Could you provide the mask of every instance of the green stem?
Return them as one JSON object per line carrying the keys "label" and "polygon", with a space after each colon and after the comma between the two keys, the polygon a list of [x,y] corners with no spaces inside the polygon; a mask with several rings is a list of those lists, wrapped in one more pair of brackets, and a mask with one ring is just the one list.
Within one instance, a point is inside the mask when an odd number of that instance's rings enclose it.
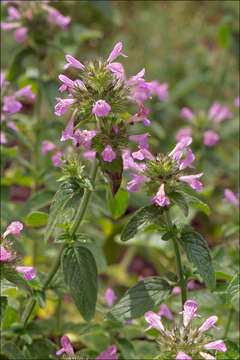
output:
{"label": "green stem", "polygon": [[135,254],[136,250],[137,249],[133,246],[129,247],[128,247],[125,253],[122,261],[121,262],[121,266],[125,273],[126,272],[127,272],[128,267],[130,264]]}
{"label": "green stem", "polygon": [[228,319],[224,334],[224,338],[226,338],[228,334],[230,327],[233,316],[234,310],[232,307],[230,310]]}
{"label": "green stem", "polygon": [[165,219],[167,224],[168,230],[169,231],[173,234],[172,236],[172,240],[173,242],[175,255],[177,267],[177,271],[180,279],[179,283],[181,290],[182,308],[187,298],[187,294],[186,283],[184,277],[183,269],[181,260],[181,256],[179,248],[177,239],[174,235],[173,227],[171,219],[169,209],[166,213],[165,211]]}
{"label": "green stem", "polygon": [[21,319],[24,325],[24,328],[27,324],[27,322],[36,304],[36,299],[34,298],[30,298],[26,306],[25,310],[22,315],[22,319]]}

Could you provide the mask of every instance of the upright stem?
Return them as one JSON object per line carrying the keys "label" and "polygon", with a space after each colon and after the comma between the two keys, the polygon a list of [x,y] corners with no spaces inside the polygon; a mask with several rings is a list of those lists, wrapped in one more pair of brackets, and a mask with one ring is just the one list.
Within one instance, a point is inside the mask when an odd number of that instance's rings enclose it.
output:
{"label": "upright stem", "polygon": [[230,308],[228,319],[227,324],[225,329],[224,338],[226,338],[228,334],[232,320],[233,315],[234,311],[233,307],[231,307],[231,310]]}
{"label": "upright stem", "polygon": [[[88,203],[90,199],[91,194],[91,190],[87,189],[84,190],[84,194],[79,206],[71,228],[70,231],[71,231],[71,235],[74,235],[83,219],[86,212]],[[68,244],[62,244],[62,245],[59,252],[52,269],[45,280],[42,287],[42,291],[45,291],[48,287],[58,270],[61,262],[61,257],[64,250],[67,245]],[[22,320],[24,324],[25,327],[26,325],[28,320],[36,304],[36,299],[32,298],[27,305],[22,317]],[[98,163],[96,159],[95,161],[92,168],[90,178],[93,184],[95,183],[96,175],[97,175]]]}
{"label": "upright stem", "polygon": [[187,292],[186,285],[184,277],[183,269],[181,260],[181,256],[177,240],[175,236],[174,235],[172,222],[169,211],[168,211],[166,212],[165,213],[165,217],[168,229],[173,235],[172,234],[172,239],[174,247],[175,257],[176,258],[177,270],[180,280],[179,284],[181,289],[182,307],[187,299]]}

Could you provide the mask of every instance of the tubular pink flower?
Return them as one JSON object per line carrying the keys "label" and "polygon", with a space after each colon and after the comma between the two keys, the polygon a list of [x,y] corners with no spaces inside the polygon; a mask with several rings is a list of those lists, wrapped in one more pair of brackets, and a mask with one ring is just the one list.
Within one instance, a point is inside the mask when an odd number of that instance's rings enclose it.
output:
{"label": "tubular pink flower", "polygon": [[7,228],[3,235],[3,239],[4,238],[8,235],[11,234],[16,236],[17,237],[21,236],[20,235],[20,231],[21,232],[23,228],[23,224],[22,223],[18,221],[15,221],[11,223]]}
{"label": "tubular pink flower", "polygon": [[70,55],[66,55],[66,58],[65,56],[67,63],[66,65],[65,63],[64,70],[65,70],[69,68],[69,67],[73,67],[78,69],[83,70],[85,69],[85,66],[76,59]]}
{"label": "tubular pink flower", "polygon": [[8,127],[17,132],[20,130],[18,128],[13,121],[9,121],[7,124]]}
{"label": "tubular pink flower", "polygon": [[180,129],[176,135],[176,140],[178,141],[182,140],[180,139],[187,136],[191,136],[192,132],[192,130],[188,128],[184,129]]}
{"label": "tubular pink flower", "polygon": [[52,23],[59,25],[63,30],[66,30],[68,25],[71,21],[71,17],[70,16],[66,16],[66,17],[61,14],[58,10],[49,6],[45,6],[46,10],[48,11],[50,16],[49,16],[48,20],[51,24]]}
{"label": "tubular pink flower", "polygon": [[236,107],[240,107],[240,97],[237,97],[234,101],[235,108]]}
{"label": "tubular pink flower", "polygon": [[3,111],[6,111],[12,114],[20,111],[22,107],[22,104],[18,101],[15,99],[15,95],[14,95],[7,97],[5,96],[3,99],[3,108],[2,106]]}
{"label": "tubular pink flower", "polygon": [[51,160],[55,166],[59,166],[58,167],[62,165],[62,162],[61,158],[64,154],[62,153],[64,152],[58,151],[51,157]]}
{"label": "tubular pink flower", "polygon": [[182,170],[188,167],[193,168],[195,167],[190,164],[195,160],[195,155],[193,154],[191,149],[186,149],[186,150],[188,154],[184,160],[180,161],[179,170]]}
{"label": "tubular pink flower", "polygon": [[188,356],[188,355],[181,351],[179,352],[178,353],[176,357],[176,360],[192,360],[192,357]]}
{"label": "tubular pink flower", "polygon": [[15,29],[14,35],[13,33],[15,39],[20,43],[21,43],[27,39],[27,35],[28,29],[25,27],[21,27],[16,30]]}
{"label": "tubular pink flower", "polygon": [[0,72],[0,85],[2,89],[4,86],[8,86],[9,84],[9,82],[5,80],[6,74],[5,76],[5,72]]}
{"label": "tubular pink flower", "polygon": [[184,304],[184,309],[181,313],[180,311],[179,314],[183,314],[183,323],[185,327],[187,326],[194,317],[200,317],[200,315],[196,314],[196,311],[198,307],[197,301],[196,303],[194,300],[187,300]]}
{"label": "tubular pink flower", "polygon": [[134,76],[133,76],[127,81],[127,85],[131,85],[139,82],[137,81],[141,79],[144,77],[145,73],[145,69],[144,67],[141,71]]}
{"label": "tubular pink flower", "polygon": [[218,340],[211,342],[203,346],[207,350],[217,350],[221,352],[226,352],[227,349],[225,343],[224,344],[223,340]]}
{"label": "tubular pink flower", "polygon": [[62,132],[62,135],[60,141],[65,141],[69,139],[73,139],[74,123],[74,116],[72,116],[66,127]]}
{"label": "tubular pink flower", "polygon": [[111,63],[107,65],[107,68],[114,74],[112,75],[118,79],[121,78],[123,78],[125,77],[125,74],[124,69],[122,64],[117,62],[113,62],[115,63]]}
{"label": "tubular pink flower", "polygon": [[109,145],[107,145],[104,150],[101,154],[104,160],[104,161],[108,162],[112,162],[116,157],[116,153],[113,151],[111,146]]}
{"label": "tubular pink flower", "polygon": [[150,120],[146,118],[149,113],[149,108],[145,108],[141,103],[139,110],[139,112],[129,119],[129,122],[137,122],[141,121],[143,122],[145,126],[150,126],[151,124]]}
{"label": "tubular pink flower", "polygon": [[220,329],[218,328],[214,325],[215,323],[218,319],[218,317],[216,316],[212,316],[208,318],[201,326],[198,331],[200,332],[204,332],[208,330],[209,328],[213,327],[218,330]]}
{"label": "tubular pink flower", "polygon": [[68,89],[68,88],[72,89],[74,86],[74,82],[66,76],[62,74],[61,73],[58,77],[61,82],[63,82],[63,84],[59,89],[60,92],[62,92]]}
{"label": "tubular pink flower", "polygon": [[114,125],[116,126],[113,126],[114,133],[117,134],[118,134],[119,130],[118,125]]}
{"label": "tubular pink flower", "polygon": [[170,204],[170,200],[169,199],[165,194],[164,188],[164,184],[161,184],[161,185],[156,195],[150,199],[150,202],[162,207],[167,206]]}
{"label": "tubular pink flower", "polygon": [[160,316],[163,316],[170,320],[173,320],[173,316],[171,312],[165,304],[161,304],[160,310],[157,314]]}
{"label": "tubular pink flower", "polygon": [[10,23],[1,22],[1,24],[0,25],[2,30],[7,31],[18,28],[22,25],[18,22]]}
{"label": "tubular pink flower", "polygon": [[150,88],[150,91],[156,95],[157,95],[158,99],[163,101],[167,100],[168,96],[168,84],[166,83],[161,84],[157,81],[151,81],[153,82],[149,82],[148,84]]}
{"label": "tubular pink flower", "polygon": [[239,201],[233,192],[229,189],[225,189],[224,192],[225,198],[221,201],[226,202],[230,202],[234,205],[238,206],[239,205]]}
{"label": "tubular pink flower", "polygon": [[83,156],[89,160],[93,162],[95,159],[96,155],[96,151],[92,150],[87,150],[83,152]]}
{"label": "tubular pink flower", "polygon": [[90,148],[93,137],[95,137],[98,132],[99,131],[91,130],[85,130],[77,129],[74,134],[73,137],[74,145],[77,146],[78,144],[82,144],[86,149]]}
{"label": "tubular pink flower", "polygon": [[94,359],[97,360],[117,360],[117,358],[115,354],[117,353],[117,346],[115,345],[111,345],[109,348],[102,352],[99,356]]}
{"label": "tubular pink flower", "polygon": [[134,86],[131,90],[131,96],[135,101],[139,101],[142,102],[148,98],[152,100],[150,88],[147,82],[146,83],[144,79],[139,79],[137,85]]}
{"label": "tubular pink flower", "polygon": [[42,143],[42,154],[44,157],[47,153],[48,152],[55,149],[56,148],[55,144],[50,141],[46,140],[45,139]]}
{"label": "tubular pink flower", "polygon": [[164,332],[165,330],[165,329],[161,321],[161,317],[155,313],[151,311],[147,312],[144,315],[145,320],[151,325],[143,331],[147,331],[151,329],[152,328],[154,328],[160,331],[160,332]]}
{"label": "tubular pink flower", "polygon": [[213,146],[219,141],[219,137],[218,134],[210,130],[209,130],[205,132],[204,133],[204,145],[205,145],[209,147]]}
{"label": "tubular pink flower", "polygon": [[108,63],[112,63],[118,56],[123,56],[121,57],[127,58],[128,56],[124,55],[126,54],[121,53],[122,47],[122,42],[118,42],[114,47],[107,60]]}
{"label": "tubular pink flower", "polygon": [[203,174],[204,173],[200,173],[198,174],[184,176],[180,176],[179,179],[181,181],[186,182],[194,189],[198,191],[201,191],[202,187],[202,183],[196,179],[200,178]]}
{"label": "tubular pink flower", "polygon": [[113,289],[109,288],[108,288],[105,293],[104,297],[108,306],[111,307],[113,306],[114,301],[116,297],[114,292]]}
{"label": "tubular pink flower", "polygon": [[143,164],[137,164],[133,159],[130,153],[130,150],[128,149],[126,149],[122,151],[123,166],[124,170],[134,170],[141,173],[144,169],[145,169],[146,165],[142,163]]}
{"label": "tubular pink flower", "polygon": [[218,123],[219,123],[228,118],[232,118],[233,116],[230,112],[228,107],[226,106],[222,106],[224,107],[221,107],[214,119],[215,122]]}
{"label": "tubular pink flower", "polygon": [[72,346],[69,338],[67,337],[69,336],[65,336],[61,337],[61,342],[62,348],[56,352],[56,355],[62,355],[60,354],[65,353],[71,356],[74,355],[74,350]]}
{"label": "tubular pink flower", "polygon": [[27,97],[31,99],[35,99],[36,96],[33,93],[31,89],[32,89],[32,85],[28,85],[24,87],[15,92],[14,96],[17,97]]}
{"label": "tubular pink flower", "polygon": [[107,116],[111,109],[111,106],[104,100],[98,100],[94,105],[92,111],[96,116],[100,117]]}
{"label": "tubular pink flower", "polygon": [[146,158],[152,161],[155,159],[154,157],[147,149],[143,148],[140,147],[140,150],[136,152],[133,152],[132,154],[133,158],[140,160],[142,160]]}
{"label": "tubular pink flower", "polygon": [[151,135],[149,133],[145,133],[145,134],[134,135],[129,137],[130,140],[133,141],[137,141],[139,142],[139,146],[142,148],[143,148],[147,149],[149,146],[147,142],[147,137]]}
{"label": "tubular pink flower", "polygon": [[174,148],[168,155],[168,156],[173,157],[175,153],[179,152],[180,151],[185,150],[192,142],[192,138],[189,136],[184,136],[186,137],[182,137],[179,142],[178,142]]}
{"label": "tubular pink flower", "polygon": [[8,9],[8,18],[6,18],[10,21],[14,20],[19,19],[21,18],[21,14],[19,12],[15,7],[11,6]]}
{"label": "tubular pink flower", "polygon": [[28,280],[31,280],[36,277],[35,273],[35,269],[33,267],[23,266],[20,266],[16,267],[16,270],[24,275],[24,278]]}
{"label": "tubular pink flower", "polygon": [[2,144],[6,144],[8,142],[6,136],[4,132],[0,132],[0,143]]}
{"label": "tubular pink flower", "polygon": [[77,100],[69,98],[65,99],[57,98],[55,99],[59,102],[55,105],[55,114],[58,116],[60,116],[67,111],[68,107],[74,103]]}
{"label": "tubular pink flower", "polygon": [[221,108],[220,104],[218,103],[214,103],[210,108],[208,112],[208,118],[211,120],[215,118]]}
{"label": "tubular pink flower", "polygon": [[11,253],[6,251],[6,249],[2,246],[0,244],[0,261],[6,261],[11,258]]}
{"label": "tubular pink flower", "polygon": [[200,352],[199,353],[204,359],[209,360],[216,360],[216,358],[208,353]]}
{"label": "tubular pink flower", "polygon": [[194,115],[193,113],[189,108],[185,107],[183,108],[182,109],[180,113],[181,116],[187,118],[188,120],[192,120],[194,119]]}
{"label": "tubular pink flower", "polygon": [[127,183],[127,190],[131,192],[139,191],[142,183],[148,181],[148,178],[144,176],[140,176],[132,173],[132,174],[129,175],[134,179]]}

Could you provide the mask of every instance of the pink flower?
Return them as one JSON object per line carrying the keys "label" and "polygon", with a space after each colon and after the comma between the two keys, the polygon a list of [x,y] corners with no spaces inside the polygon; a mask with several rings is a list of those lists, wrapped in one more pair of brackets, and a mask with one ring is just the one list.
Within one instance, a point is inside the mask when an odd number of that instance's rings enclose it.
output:
{"label": "pink flower", "polygon": [[182,109],[180,113],[181,116],[187,118],[188,120],[192,120],[194,119],[194,115],[193,113],[189,108],[185,107],[183,108]]}
{"label": "pink flower", "polygon": [[16,19],[20,19],[21,18],[21,14],[19,12],[15,7],[11,6],[8,9],[8,20],[11,21]]}
{"label": "pink flower", "polygon": [[18,128],[13,121],[9,121],[7,124],[8,127],[17,132],[20,130]]}
{"label": "pink flower", "polygon": [[225,343],[224,344],[223,340],[218,340],[211,342],[203,346],[207,350],[217,350],[221,352],[226,352],[227,349]]}
{"label": "pink flower", "polygon": [[142,121],[146,127],[151,125],[151,123],[149,119],[147,119],[147,115],[149,114],[149,108],[145,108],[141,103],[140,107],[139,112],[129,119],[129,122],[137,122]]}
{"label": "pink flower", "polygon": [[184,136],[186,137],[182,137],[179,142],[178,142],[174,148],[169,154],[168,156],[172,157],[173,159],[174,157],[174,155],[179,152],[185,150],[192,142],[192,138],[189,136]]}
{"label": "pink flower", "polygon": [[71,98],[64,99],[58,98],[55,99],[59,101],[58,102],[55,106],[55,114],[58,116],[60,116],[67,111],[68,107],[73,104],[76,100]]}
{"label": "pink flower", "polygon": [[139,142],[139,146],[142,148],[143,148],[147,149],[149,146],[147,142],[147,137],[151,135],[149,133],[145,133],[145,134],[134,135],[129,137],[130,140],[133,141],[137,141]]}
{"label": "pink flower", "polygon": [[18,90],[14,95],[16,97],[27,97],[31,99],[35,99],[35,94],[33,94],[32,90],[31,92],[32,85],[28,85]]}
{"label": "pink flower", "polygon": [[4,132],[0,132],[0,143],[2,144],[6,144],[8,142],[6,136]]}
{"label": "pink flower", "polygon": [[117,62],[113,62],[115,63],[111,63],[107,65],[107,68],[114,74],[112,75],[118,79],[121,78],[124,78],[125,74],[124,69],[122,64]]}
{"label": "pink flower", "polygon": [[78,69],[83,70],[85,69],[85,66],[82,64],[76,59],[70,55],[66,55],[66,58],[65,56],[67,63],[66,65],[65,63],[64,70],[65,70],[69,68],[69,67],[73,67]]}
{"label": "pink flower", "polygon": [[[196,281],[192,280],[188,282],[187,286],[187,290],[193,290],[195,286],[195,282]],[[174,287],[172,293],[172,294],[176,295],[181,293],[181,291],[180,287]]]}
{"label": "pink flower", "polygon": [[36,275],[35,276],[35,271],[33,267],[23,266],[20,266],[16,267],[16,270],[24,275],[24,278],[28,280],[32,280]]}
{"label": "pink flower", "polygon": [[90,161],[94,161],[96,155],[96,151],[92,150],[88,150],[83,152],[83,157],[84,157],[90,160]]}
{"label": "pink flower", "polygon": [[134,76],[133,76],[127,81],[127,85],[130,85],[138,83],[138,80],[143,78],[145,74],[145,69],[144,67],[141,71]]}
{"label": "pink flower", "polygon": [[138,172],[142,172],[145,169],[146,165],[142,163],[143,164],[137,164],[133,159],[130,153],[130,150],[128,149],[126,149],[122,151],[123,166],[124,170],[134,170]]}
{"label": "pink flower", "polygon": [[192,360],[192,357],[188,356],[188,355],[181,351],[179,352],[178,353],[176,357],[176,360]]}
{"label": "pink flower", "polygon": [[97,357],[96,358],[95,360],[117,360],[117,358],[115,354],[117,353],[117,349],[116,345],[111,345],[109,348],[104,351]]}
{"label": "pink flower", "polygon": [[152,93],[156,94],[159,99],[159,100],[163,100],[163,101],[167,100],[168,96],[168,85],[167,83],[159,84],[159,82],[157,81],[151,81],[153,82],[149,82],[148,84]]}
{"label": "pink flower", "polygon": [[179,179],[181,181],[186,182],[194,189],[198,191],[201,191],[202,187],[202,183],[196,179],[200,178],[203,174],[204,173],[200,173],[198,174],[184,176],[180,176]]}
{"label": "pink flower", "polygon": [[49,6],[46,6],[46,10],[48,11],[50,15],[48,19],[49,22],[52,23],[59,25],[63,30],[67,29],[68,24],[71,22],[71,18],[70,16],[66,16],[66,17],[61,14],[58,10]]}
{"label": "pink flower", "polygon": [[127,185],[127,190],[131,192],[139,191],[142,183],[149,180],[148,179],[148,178],[144,176],[140,176],[132,173],[132,174],[129,175],[134,179],[130,181],[129,181]]}
{"label": "pink flower", "polygon": [[146,83],[144,79],[139,79],[137,85],[134,86],[131,90],[131,95],[134,100],[142,102],[148,98],[151,99],[151,93],[150,88],[147,82]]}
{"label": "pink flower", "polygon": [[93,137],[95,137],[98,132],[99,131],[91,130],[85,130],[77,129],[74,134],[73,137],[74,144],[75,146],[79,144],[82,144],[87,150],[91,145],[91,144]]}
{"label": "pink flower", "polygon": [[196,303],[194,300],[187,300],[184,304],[184,310],[178,314],[183,314],[183,323],[185,327],[187,327],[191,320],[195,317],[199,317],[201,315],[196,314],[196,311],[198,307],[197,301]]}
{"label": "pink flower", "polygon": [[186,149],[186,150],[188,154],[184,160],[178,162],[180,163],[179,167],[179,170],[182,170],[188,167],[193,168],[195,167],[190,164],[195,160],[195,155],[193,154],[191,149]]}
{"label": "pink flower", "polygon": [[114,133],[117,134],[118,134],[119,130],[118,125],[114,125],[116,126],[113,126]]}
{"label": "pink flower", "polygon": [[14,34],[14,38],[20,43],[26,40],[27,36],[28,29],[25,27],[21,27],[19,28],[16,30],[15,30]]}
{"label": "pink flower", "polygon": [[171,312],[165,304],[162,304],[160,308],[160,310],[157,314],[160,316],[165,316],[167,319],[172,320],[173,320],[173,316]]}
{"label": "pink flower", "polygon": [[65,336],[61,337],[61,342],[62,348],[56,352],[56,355],[62,355],[60,354],[65,353],[71,356],[74,355],[74,350],[72,346],[69,338],[67,337],[69,336]]}
{"label": "pink flower", "polygon": [[218,328],[214,325],[215,323],[218,319],[218,317],[216,316],[212,316],[208,318],[201,326],[198,331],[200,332],[204,332],[208,330],[209,328],[213,327],[218,330],[220,329]]}
{"label": "pink flower", "polygon": [[229,189],[225,189],[224,192],[225,198],[221,201],[226,202],[230,202],[234,205],[238,206],[239,205],[239,201],[233,192]]}
{"label": "pink flower", "polygon": [[167,206],[170,204],[170,201],[168,197],[166,197],[164,189],[164,184],[161,184],[161,185],[156,195],[150,199],[150,202],[162,207]]}
{"label": "pink flower", "polygon": [[216,358],[208,353],[200,352],[199,353],[204,359],[209,360],[216,360]]}
{"label": "pink flower", "polygon": [[98,100],[94,105],[92,111],[96,116],[100,117],[107,116],[111,109],[111,106],[104,100]]}
{"label": "pink flower", "polygon": [[111,307],[113,306],[114,301],[116,297],[115,298],[115,294],[113,290],[114,289],[108,288],[106,291],[104,296],[108,306]]}
{"label": "pink flower", "polygon": [[56,148],[55,144],[50,141],[44,140],[42,143],[42,155],[44,156],[46,155],[48,151],[54,150]]}
{"label": "pink flower", "polygon": [[61,73],[58,77],[61,82],[63,82],[63,84],[59,89],[60,92],[62,92],[68,89],[68,88],[72,89],[74,86],[74,82],[66,76],[62,74]]}
{"label": "pink flower", "polygon": [[18,101],[15,99],[15,95],[11,95],[13,96],[5,97],[3,99],[3,111],[6,111],[12,114],[20,111],[22,107],[22,104]]}
{"label": "pink flower", "polygon": [[4,72],[0,72],[0,87],[3,88],[4,86],[8,86],[9,84],[9,82],[5,80],[6,75],[5,74]]}
{"label": "pink flower", "polygon": [[160,331],[160,332],[164,332],[165,330],[163,325],[161,321],[161,317],[157,314],[151,311],[147,312],[144,315],[145,320],[151,325],[143,331],[147,331],[151,329],[152,328],[154,328]]}
{"label": "pink flower", "polygon": [[176,135],[176,140],[179,141],[180,141],[182,137],[191,136],[192,132],[192,130],[188,128],[184,129],[180,129]]}
{"label": "pink flower", "polygon": [[62,162],[61,158],[64,154],[62,153],[64,152],[58,151],[51,157],[51,160],[55,166],[59,166],[58,167],[62,165]]}
{"label": "pink flower", "polygon": [[20,24],[19,22],[9,23],[1,22],[0,27],[1,25],[1,29],[5,30],[3,31],[8,31],[14,29],[19,28]]}
{"label": "pink flower", "polygon": [[5,261],[11,258],[11,253],[6,251],[6,249],[4,247],[0,245],[0,261]]}
{"label": "pink flower", "polygon": [[209,147],[214,146],[219,139],[219,135],[214,132],[210,130],[209,130],[205,132],[204,133],[204,145],[205,145]]}
{"label": "pink flower", "polygon": [[23,224],[22,223],[18,221],[15,221],[11,223],[7,228],[3,235],[3,239],[4,238],[8,235],[11,234],[16,236],[17,237],[21,236],[20,235],[20,231],[21,232],[23,228]]}
{"label": "pink flower", "polygon": [[65,141],[69,139],[73,139],[74,123],[74,116],[72,116],[66,127],[62,132],[62,135],[60,141]]}
{"label": "pink flower", "polygon": [[217,124],[218,123],[222,121],[227,118],[232,118],[233,115],[230,112],[228,107],[226,106],[222,106],[218,103],[214,103],[209,110],[208,115],[208,116],[210,120],[214,120]]}
{"label": "pink flower", "polygon": [[126,54],[121,53],[122,47],[122,42],[118,42],[114,47],[114,48],[110,54],[107,60],[108,63],[112,63],[118,56],[123,56],[121,57],[127,58],[128,56],[124,55]]}
{"label": "pink flower", "polygon": [[116,157],[116,153],[113,151],[111,146],[109,145],[107,145],[103,152],[101,154],[104,160],[104,161],[108,162],[112,162]]}
{"label": "pink flower", "polygon": [[234,105],[237,107],[240,107],[240,97],[237,97],[234,101]]}
{"label": "pink flower", "polygon": [[147,149],[143,148],[140,147],[140,150],[136,152],[133,152],[132,154],[133,158],[140,160],[142,160],[146,158],[152,161],[154,161],[155,158],[154,157]]}

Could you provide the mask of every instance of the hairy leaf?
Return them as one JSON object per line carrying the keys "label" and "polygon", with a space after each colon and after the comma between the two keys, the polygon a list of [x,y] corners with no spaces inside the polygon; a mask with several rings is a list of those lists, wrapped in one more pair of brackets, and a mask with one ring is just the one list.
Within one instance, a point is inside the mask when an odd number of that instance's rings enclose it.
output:
{"label": "hairy leaf", "polygon": [[35,211],[30,214],[29,215],[26,220],[25,222],[27,226],[34,227],[38,227],[46,225],[46,224],[48,220],[48,214],[39,211]]}
{"label": "hairy leaf", "polygon": [[17,287],[26,291],[31,295],[32,295],[32,290],[27,281],[20,275],[16,271],[12,270],[5,270],[3,273],[3,277],[7,279],[9,281],[15,284]]}
{"label": "hairy leaf", "polygon": [[124,214],[128,206],[129,196],[129,192],[123,189],[119,189],[114,198],[110,192],[108,192],[108,201],[111,214],[113,219],[117,219]]}
{"label": "hairy leaf", "polygon": [[23,354],[14,342],[8,342],[4,344],[1,349],[1,355],[6,355],[7,357],[7,359],[17,360],[24,359],[24,355]]}
{"label": "hairy leaf", "polygon": [[226,288],[227,293],[227,297],[228,301],[232,301],[231,302],[239,297],[240,293],[240,279],[239,274],[236,274],[233,278],[228,285],[227,290]]}
{"label": "hairy leaf", "polygon": [[170,200],[174,202],[175,204],[179,206],[179,208],[183,210],[185,216],[187,217],[189,212],[188,204],[185,198],[184,193],[176,191],[177,192],[172,192],[169,196]]}
{"label": "hairy leaf", "polygon": [[21,215],[24,217],[28,215],[31,211],[38,210],[44,207],[50,203],[55,193],[53,192],[55,191],[47,190],[43,190],[43,191],[35,193],[30,199],[28,199],[22,207],[21,210]]}

